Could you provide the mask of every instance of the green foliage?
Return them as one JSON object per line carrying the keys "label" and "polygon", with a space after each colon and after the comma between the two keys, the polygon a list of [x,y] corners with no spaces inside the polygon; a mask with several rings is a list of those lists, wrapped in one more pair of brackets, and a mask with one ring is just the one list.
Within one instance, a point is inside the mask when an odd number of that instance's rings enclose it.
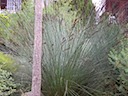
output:
{"label": "green foliage", "polygon": [[90,13],[92,9],[93,5],[91,0],[78,0],[80,1],[76,0],[71,0],[70,5],[71,3],[72,9],[70,10],[77,11],[79,15],[80,13],[82,16],[82,14],[86,16],[89,15],[90,15]]}
{"label": "green foliage", "polygon": [[15,64],[14,60],[12,59],[10,55],[2,53],[1,51],[0,54],[0,68],[7,70],[11,72],[15,72],[18,66],[16,65]]}
{"label": "green foliage", "polygon": [[6,34],[8,34],[6,29],[9,28],[10,25],[9,24],[10,20],[9,22],[9,15],[5,14],[0,14],[0,37],[3,38],[8,38],[8,35]]}
{"label": "green foliage", "polygon": [[10,96],[10,94],[14,93],[16,90],[16,86],[17,86],[15,82],[14,84],[14,78],[13,80],[12,75],[9,71],[8,73],[7,71],[0,68],[0,96]]}
{"label": "green foliage", "polygon": [[44,9],[43,11],[44,15],[49,15],[53,17],[54,18],[59,17],[63,18],[66,23],[67,21],[67,23],[70,27],[72,22],[73,25],[74,20],[75,22],[76,16],[76,12],[74,11],[70,11],[70,7],[71,8],[69,5],[70,1],[65,2],[64,0],[58,0],[57,2],[53,2],[50,4],[45,8]]}
{"label": "green foliage", "polygon": [[128,38],[123,38],[125,39],[121,40],[119,45],[115,48],[110,51],[109,58],[110,62],[114,65],[115,69],[117,69],[119,72],[119,78],[118,78],[121,83],[118,88],[121,92],[126,93],[126,89],[128,92],[128,79],[127,81],[128,77]]}
{"label": "green foliage", "polygon": [[76,16],[82,20],[80,21],[84,23],[82,24],[86,24],[89,18],[91,17],[92,20],[94,20],[95,13],[94,12],[94,7],[92,1],[93,0],[69,0],[71,1],[69,5],[70,7],[71,5],[71,11],[76,11],[77,13],[77,15]]}
{"label": "green foliage", "polygon": [[34,25],[34,6],[32,2],[28,2],[32,0],[27,0],[29,1],[24,3],[26,4],[21,6],[24,6],[23,10],[13,14],[14,13],[10,14],[10,23],[9,21],[10,27],[6,29],[6,31],[8,34],[9,39],[4,38],[5,42],[5,45],[14,51],[17,54],[12,54],[14,59],[18,65],[18,71],[17,69],[14,75],[16,81],[22,85],[20,86],[26,86],[22,88],[24,90],[28,88],[31,82],[31,72],[32,66],[31,68],[32,62],[32,58],[33,42]]}
{"label": "green foliage", "polygon": [[[31,48],[31,47],[33,43],[33,38],[34,22],[34,6],[32,2],[28,2],[31,0],[27,0],[29,1],[24,4],[26,5],[21,5],[25,7],[24,8],[23,10],[18,12],[14,14],[11,14],[10,17],[10,22],[11,20],[10,24],[9,22],[10,26],[8,29],[5,30],[7,30],[9,39],[7,40],[6,41],[6,46],[7,46],[13,50],[15,50],[13,51],[17,50],[17,54],[23,53],[22,54],[22,56],[29,56],[26,54],[30,54],[29,51],[24,50],[26,47],[26,49],[28,48],[32,50],[34,48]],[[28,44],[30,45],[27,45]]]}
{"label": "green foliage", "polygon": [[51,4],[47,6],[48,7],[44,9],[44,14],[51,15],[55,17],[55,16],[64,17],[62,18],[66,21],[64,22],[69,22],[66,24],[70,23],[69,24],[70,27],[72,23],[73,24],[77,22],[81,23],[83,25],[88,24],[86,23],[91,22],[95,23],[92,21],[95,21],[95,16],[94,18],[95,14],[92,2],[91,0],[78,0],[80,1],[76,0],[59,0],[55,2],[54,2]]}

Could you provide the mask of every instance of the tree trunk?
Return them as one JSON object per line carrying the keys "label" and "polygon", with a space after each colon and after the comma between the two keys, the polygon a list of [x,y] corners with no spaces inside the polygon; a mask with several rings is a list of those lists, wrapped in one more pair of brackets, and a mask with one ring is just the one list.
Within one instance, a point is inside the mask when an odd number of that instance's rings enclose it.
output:
{"label": "tree trunk", "polygon": [[35,15],[34,30],[34,46],[33,55],[33,59],[32,74],[32,86],[31,91],[21,95],[22,96],[41,96],[41,66],[42,50],[42,32],[43,34],[42,29],[42,0],[35,0]]}
{"label": "tree trunk", "polygon": [[34,47],[33,60],[32,75],[32,90],[31,88],[32,92],[32,96],[41,96],[41,65],[42,49],[42,0],[35,0],[35,18],[34,33]]}
{"label": "tree trunk", "polygon": [[32,85],[31,92],[28,92],[22,95],[23,96],[41,96],[41,66],[42,50],[42,0],[35,0],[35,16],[34,31],[34,46],[33,55],[33,59],[32,74]]}

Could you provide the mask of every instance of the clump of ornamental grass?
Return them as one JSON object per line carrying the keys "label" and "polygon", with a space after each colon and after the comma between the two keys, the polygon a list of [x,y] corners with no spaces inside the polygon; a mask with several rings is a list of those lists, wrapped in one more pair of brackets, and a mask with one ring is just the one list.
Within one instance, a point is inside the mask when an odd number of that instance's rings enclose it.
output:
{"label": "clump of ornamental grass", "polygon": [[91,24],[86,24],[86,26],[84,27],[77,26],[77,25],[73,28],[69,28],[63,20],[59,19],[61,21],[56,21],[52,19],[48,19],[44,24],[44,28],[43,47],[42,70],[42,93],[46,96],[95,96],[112,95],[112,90],[108,88],[105,88],[114,77],[112,77],[112,72],[113,72],[111,64],[110,66],[108,60],[108,55],[107,55],[110,50],[110,48],[116,44],[118,35],[120,30],[118,25],[108,25],[107,20],[105,20],[99,24],[95,25],[87,26]]}

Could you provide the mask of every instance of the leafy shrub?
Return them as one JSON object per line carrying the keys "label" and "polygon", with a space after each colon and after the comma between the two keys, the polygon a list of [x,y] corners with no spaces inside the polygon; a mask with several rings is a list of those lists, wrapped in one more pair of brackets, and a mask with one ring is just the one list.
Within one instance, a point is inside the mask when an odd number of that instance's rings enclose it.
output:
{"label": "leafy shrub", "polygon": [[16,90],[16,85],[17,87],[16,82],[15,84],[13,77],[12,79],[12,74],[9,72],[0,68],[0,96],[10,96],[10,94],[14,93]]}
{"label": "leafy shrub", "polygon": [[121,40],[119,45],[115,48],[111,50],[109,56],[109,60],[111,63],[111,65],[112,63],[117,71],[118,69],[119,74],[119,78],[117,79],[122,83],[119,83],[119,88],[118,86],[119,91],[124,93],[127,94],[128,92],[128,79],[127,81],[128,77],[128,38],[123,38],[125,39]]}

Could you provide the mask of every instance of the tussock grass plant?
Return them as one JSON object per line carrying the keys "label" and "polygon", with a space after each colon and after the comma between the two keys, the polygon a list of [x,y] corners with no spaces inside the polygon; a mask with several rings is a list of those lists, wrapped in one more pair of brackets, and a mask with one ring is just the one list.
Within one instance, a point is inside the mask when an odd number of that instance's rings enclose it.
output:
{"label": "tussock grass plant", "polygon": [[[43,49],[42,70],[42,76],[43,76],[42,80],[43,82],[42,87],[42,91],[45,96],[98,96],[103,96],[103,94],[107,94],[106,90],[105,85],[107,85],[106,80],[111,78],[112,66],[109,65],[108,60],[108,56],[107,55],[111,47],[115,45],[116,43],[117,37],[119,33],[120,28],[116,25],[108,25],[107,21],[105,21],[98,25],[94,25],[90,26],[86,25],[85,28],[81,27],[78,28],[77,25],[72,29],[68,28],[68,26],[66,26],[65,22],[62,21],[61,23],[53,20],[48,20],[48,21],[44,23],[44,39]],[[111,93],[110,91],[109,94]]]}

